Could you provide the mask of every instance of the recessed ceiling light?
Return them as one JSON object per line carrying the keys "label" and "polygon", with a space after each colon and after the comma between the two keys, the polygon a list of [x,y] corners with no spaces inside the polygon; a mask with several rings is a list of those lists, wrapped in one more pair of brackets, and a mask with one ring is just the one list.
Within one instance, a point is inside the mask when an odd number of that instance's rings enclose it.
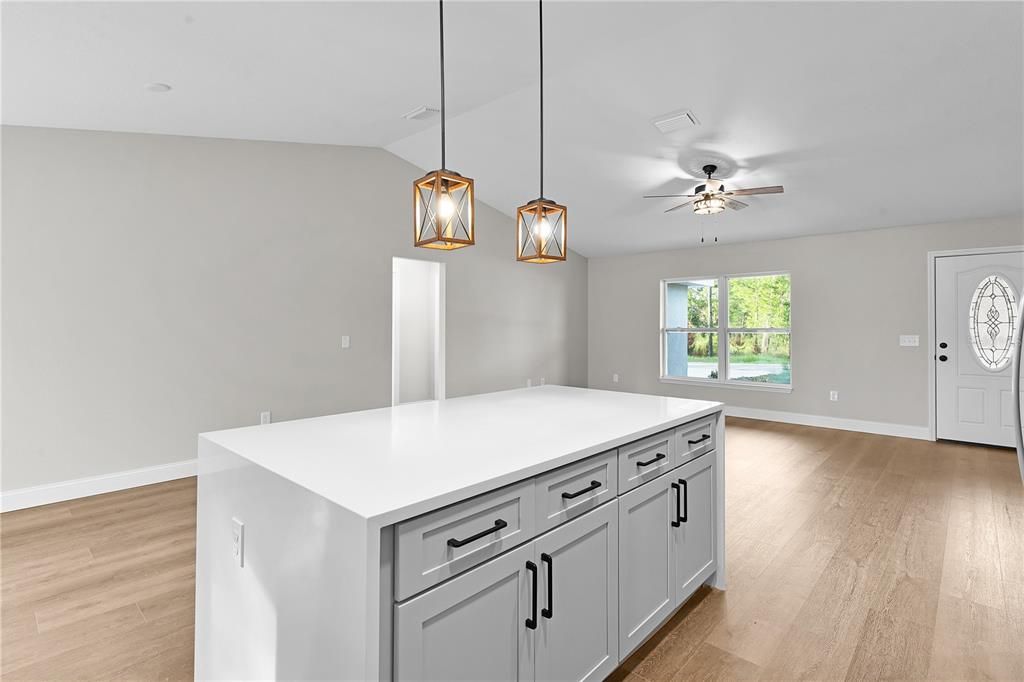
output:
{"label": "recessed ceiling light", "polygon": [[152,82],[144,85],[144,89],[150,92],[158,93],[162,93],[170,91],[173,88],[169,85],[164,83],[156,82]]}

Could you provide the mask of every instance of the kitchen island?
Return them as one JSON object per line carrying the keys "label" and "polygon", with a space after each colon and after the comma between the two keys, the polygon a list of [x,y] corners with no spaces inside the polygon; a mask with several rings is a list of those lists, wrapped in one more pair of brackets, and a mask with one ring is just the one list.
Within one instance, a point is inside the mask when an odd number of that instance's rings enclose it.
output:
{"label": "kitchen island", "polygon": [[199,439],[195,674],[198,679],[602,679],[659,627],[703,583],[724,589],[724,422],[720,403],[556,386],[537,387],[202,434]]}

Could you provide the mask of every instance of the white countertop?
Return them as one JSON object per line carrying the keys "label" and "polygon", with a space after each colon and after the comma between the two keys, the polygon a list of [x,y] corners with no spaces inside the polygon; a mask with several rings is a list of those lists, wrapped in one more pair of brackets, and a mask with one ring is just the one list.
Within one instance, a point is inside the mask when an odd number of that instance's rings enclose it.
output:
{"label": "white countertop", "polygon": [[521,389],[206,433],[200,436],[329,500],[366,519],[387,525],[537,474],[720,410],[722,403],[550,385]]}

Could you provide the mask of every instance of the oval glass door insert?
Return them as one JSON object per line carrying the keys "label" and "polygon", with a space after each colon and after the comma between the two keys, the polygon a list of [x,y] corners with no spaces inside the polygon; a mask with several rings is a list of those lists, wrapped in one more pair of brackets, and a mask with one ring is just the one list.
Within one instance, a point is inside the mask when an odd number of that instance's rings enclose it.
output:
{"label": "oval glass door insert", "polygon": [[999,275],[994,274],[986,277],[980,282],[972,297],[969,312],[969,332],[975,357],[984,368],[990,371],[1000,371],[1010,364],[1013,333],[1018,322],[1016,318],[1016,297],[1010,283]]}

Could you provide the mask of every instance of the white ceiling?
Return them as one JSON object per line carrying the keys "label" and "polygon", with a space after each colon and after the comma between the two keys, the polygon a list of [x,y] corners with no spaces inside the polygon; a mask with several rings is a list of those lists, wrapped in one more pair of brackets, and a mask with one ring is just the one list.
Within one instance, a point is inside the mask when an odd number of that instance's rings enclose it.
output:
{"label": "white ceiling", "polygon": [[[695,246],[701,233],[729,242],[1013,214],[1022,211],[1024,128],[1023,6],[1016,2],[809,3],[549,2],[545,4],[546,52],[546,195],[569,206],[571,247],[589,256]],[[401,115],[421,104],[438,106],[435,2],[317,3],[26,3],[2,3],[2,121],[10,124],[384,147],[426,169],[439,165],[438,120],[406,121]],[[476,179],[478,198],[508,213],[537,195],[536,4],[518,2],[450,2],[446,4],[449,167]],[[684,210],[665,215],[669,200],[641,200],[644,194],[690,190],[694,171],[710,159],[728,168],[727,186],[786,185],[784,196],[750,197],[747,210],[702,218]],[[703,125],[671,136],[662,135],[650,123],[656,116],[686,107],[694,110]],[[154,81],[172,84],[170,93],[150,94],[142,85]]]}

